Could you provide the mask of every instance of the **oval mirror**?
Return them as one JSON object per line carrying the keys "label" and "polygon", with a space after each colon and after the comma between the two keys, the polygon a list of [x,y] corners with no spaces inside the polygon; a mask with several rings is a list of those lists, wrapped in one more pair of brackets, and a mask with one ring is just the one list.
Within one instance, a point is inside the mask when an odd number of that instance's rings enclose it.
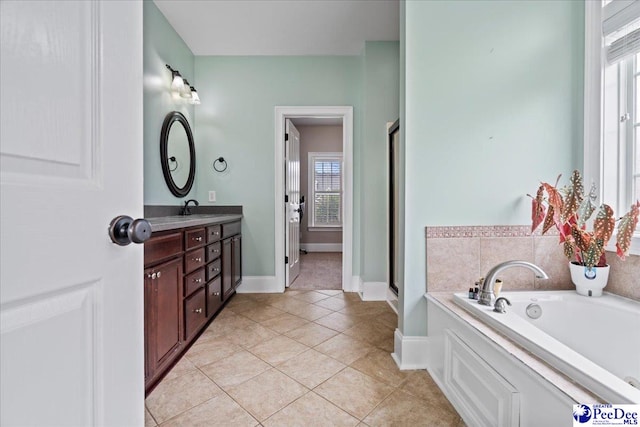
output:
{"label": "oval mirror", "polygon": [[185,197],[192,188],[195,176],[195,148],[193,138],[190,127],[187,120],[184,115],[174,110],[165,117],[162,128],[160,142],[160,155],[163,173],[167,185],[172,194],[178,197]]}

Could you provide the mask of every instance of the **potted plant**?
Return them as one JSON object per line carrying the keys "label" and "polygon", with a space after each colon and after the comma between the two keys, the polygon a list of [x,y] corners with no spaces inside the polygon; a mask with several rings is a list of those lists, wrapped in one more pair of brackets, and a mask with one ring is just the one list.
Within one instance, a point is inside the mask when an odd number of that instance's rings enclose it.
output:
{"label": "potted plant", "polygon": [[[543,181],[539,187],[535,197],[529,195],[532,199],[532,233],[543,223],[542,234],[554,227],[558,230],[560,242],[563,246],[565,256],[569,259],[572,280],[579,294],[591,296],[600,296],[608,281],[609,267],[606,261],[605,249],[615,230],[616,220],[613,210],[609,205],[603,204],[598,208],[596,216],[592,218],[593,213],[596,212],[596,187],[593,183],[589,192],[585,195],[581,174],[576,169],[572,174],[569,185],[558,189],[559,175],[554,186]],[[623,261],[629,250],[640,212],[640,202],[636,201],[627,213],[619,219],[616,237],[616,253]]]}

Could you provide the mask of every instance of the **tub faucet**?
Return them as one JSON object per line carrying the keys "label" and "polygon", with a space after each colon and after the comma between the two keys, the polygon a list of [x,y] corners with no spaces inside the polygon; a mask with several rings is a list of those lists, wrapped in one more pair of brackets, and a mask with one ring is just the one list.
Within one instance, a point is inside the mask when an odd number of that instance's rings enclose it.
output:
{"label": "tub faucet", "polygon": [[506,269],[513,267],[525,267],[531,270],[536,274],[536,278],[545,279],[549,278],[547,274],[539,267],[532,263],[518,260],[511,260],[499,264],[490,269],[486,276],[481,292],[478,303],[484,305],[491,306],[492,291],[492,287],[498,273]]}
{"label": "tub faucet", "polygon": [[199,206],[199,204],[197,200],[191,199],[186,201],[184,206],[182,209],[180,214],[183,215],[191,215],[191,211],[189,207],[190,202],[193,202],[195,206]]}

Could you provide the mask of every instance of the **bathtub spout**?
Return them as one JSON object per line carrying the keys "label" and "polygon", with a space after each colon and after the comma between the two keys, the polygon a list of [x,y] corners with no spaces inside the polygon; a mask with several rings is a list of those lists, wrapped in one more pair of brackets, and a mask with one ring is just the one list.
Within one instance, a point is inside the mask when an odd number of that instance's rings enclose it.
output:
{"label": "bathtub spout", "polygon": [[511,260],[499,264],[490,269],[486,275],[478,302],[480,304],[490,306],[493,292],[492,287],[499,272],[512,267],[525,267],[531,270],[536,274],[536,278],[545,279],[549,278],[547,274],[539,267],[532,263],[519,260]]}

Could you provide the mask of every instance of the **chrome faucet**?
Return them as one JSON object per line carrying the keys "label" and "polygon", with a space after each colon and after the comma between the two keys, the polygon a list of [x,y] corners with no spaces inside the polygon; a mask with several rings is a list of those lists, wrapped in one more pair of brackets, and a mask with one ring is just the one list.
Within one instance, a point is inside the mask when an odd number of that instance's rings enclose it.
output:
{"label": "chrome faucet", "polygon": [[484,281],[478,303],[484,305],[491,306],[491,301],[493,292],[492,287],[499,272],[512,267],[525,267],[531,270],[536,274],[536,278],[543,279],[549,279],[548,275],[539,267],[532,263],[518,260],[511,260],[498,264],[489,270]]}
{"label": "chrome faucet", "polygon": [[195,206],[199,206],[199,204],[197,200],[192,199],[185,201],[185,204],[180,213],[182,215],[191,215],[191,211],[189,207],[190,202],[193,202]]}

